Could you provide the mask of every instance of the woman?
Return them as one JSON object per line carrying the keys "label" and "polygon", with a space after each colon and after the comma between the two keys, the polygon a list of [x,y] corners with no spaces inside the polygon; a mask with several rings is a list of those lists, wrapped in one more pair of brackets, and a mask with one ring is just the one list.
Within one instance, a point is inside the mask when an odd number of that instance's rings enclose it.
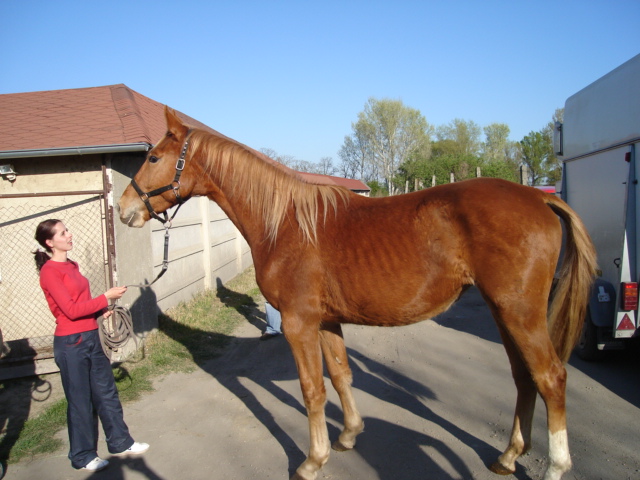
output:
{"label": "woman", "polygon": [[133,455],[145,453],[149,448],[149,444],[134,442],[123,419],[123,410],[119,398],[110,362],[104,354],[101,346],[96,317],[103,312],[106,317],[112,313],[106,310],[110,300],[120,299],[126,291],[126,287],[113,287],[95,298],[91,297],[88,280],[80,273],[78,264],[67,258],[67,254],[73,247],[73,236],[61,220],[51,219],[39,223],[34,237],[47,252],[39,250],[34,253],[37,267],[40,273],[40,283],[51,311],[56,319],[56,327],[54,337],[54,357],[59,368],[64,391],[68,402],[67,419],[70,444],[69,458],[74,468],[95,471],[106,468],[109,462],[97,456],[98,416],[103,427],[109,452],[115,455]]}

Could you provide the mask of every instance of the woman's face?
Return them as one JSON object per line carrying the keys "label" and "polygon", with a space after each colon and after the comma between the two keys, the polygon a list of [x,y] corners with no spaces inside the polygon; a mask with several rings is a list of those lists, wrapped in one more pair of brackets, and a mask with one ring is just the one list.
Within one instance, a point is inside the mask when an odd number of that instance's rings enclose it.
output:
{"label": "woman's face", "polygon": [[49,240],[46,240],[47,245],[51,248],[54,253],[57,251],[64,252],[70,251],[73,247],[73,236],[68,230],[64,223],[60,222],[55,225],[53,229],[55,233],[53,237]]}

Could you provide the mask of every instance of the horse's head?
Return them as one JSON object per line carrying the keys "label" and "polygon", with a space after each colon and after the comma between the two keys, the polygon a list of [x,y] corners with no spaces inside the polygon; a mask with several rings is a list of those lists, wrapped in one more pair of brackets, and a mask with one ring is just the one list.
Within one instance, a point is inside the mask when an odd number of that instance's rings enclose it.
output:
{"label": "horse's head", "polygon": [[173,111],[165,107],[165,115],[167,123],[167,133],[149,152],[145,162],[123,193],[118,203],[121,222],[133,227],[141,227],[153,217],[165,221],[157,215],[177,204],[186,201],[191,195],[193,187],[194,167],[187,161],[190,129],[178,117]]}

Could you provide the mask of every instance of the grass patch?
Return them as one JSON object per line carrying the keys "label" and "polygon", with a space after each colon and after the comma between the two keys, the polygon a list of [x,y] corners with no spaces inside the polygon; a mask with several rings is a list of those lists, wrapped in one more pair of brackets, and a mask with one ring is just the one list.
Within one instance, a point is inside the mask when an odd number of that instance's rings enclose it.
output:
{"label": "grass patch", "polygon": [[[62,443],[59,439],[55,438],[55,434],[62,428],[66,426],[66,416],[67,402],[65,398],[55,403],[35,419],[31,421],[26,422],[14,447],[17,450],[16,455],[16,462],[27,454],[32,455],[54,451],[61,447]],[[13,460],[13,453],[10,459]]]}
{"label": "grass patch", "polygon": [[[206,361],[216,357],[233,336],[233,332],[239,324],[257,316],[259,305],[264,301],[255,281],[255,273],[252,266],[226,285],[198,294],[190,302],[182,303],[158,316],[159,329],[147,337],[144,348],[132,359],[114,367],[114,374],[122,403],[138,399],[142,394],[153,390],[153,378],[172,372],[190,372]],[[7,428],[0,436],[0,462],[16,463],[25,458],[38,454],[56,452],[63,443],[54,436],[66,426],[66,412],[67,402],[63,399],[53,404],[36,418],[26,421],[21,427]],[[3,386],[5,390],[11,387]]]}

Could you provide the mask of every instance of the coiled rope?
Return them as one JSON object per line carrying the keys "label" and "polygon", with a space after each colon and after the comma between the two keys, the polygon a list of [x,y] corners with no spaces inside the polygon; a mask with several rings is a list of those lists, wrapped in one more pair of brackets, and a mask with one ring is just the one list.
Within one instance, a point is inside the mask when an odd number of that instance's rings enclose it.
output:
{"label": "coiled rope", "polygon": [[99,334],[103,350],[106,355],[110,360],[115,353],[120,353],[126,343],[131,337],[135,344],[135,348],[133,352],[137,351],[138,343],[138,339],[134,332],[133,321],[130,311],[125,307],[118,305],[110,305],[109,310],[113,312],[107,319],[102,316],[98,317]]}

